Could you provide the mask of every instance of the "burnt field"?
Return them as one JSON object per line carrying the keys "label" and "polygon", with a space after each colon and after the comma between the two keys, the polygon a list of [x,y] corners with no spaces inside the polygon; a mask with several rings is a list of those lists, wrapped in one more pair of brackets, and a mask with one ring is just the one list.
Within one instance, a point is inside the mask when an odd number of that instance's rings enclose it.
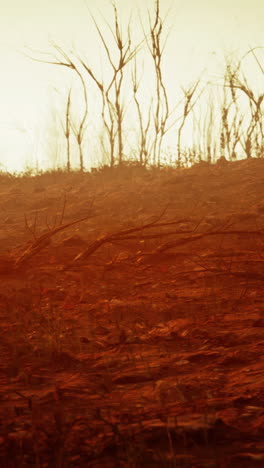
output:
{"label": "burnt field", "polygon": [[251,159],[222,165],[198,164],[189,169],[146,170],[138,167],[107,169],[89,174],[55,172],[32,177],[0,177],[1,210],[0,277],[0,352],[0,463],[2,467],[92,467],[159,467],[224,468],[259,467],[264,465],[264,377],[263,344],[264,310],[263,293],[264,271],[264,159]]}

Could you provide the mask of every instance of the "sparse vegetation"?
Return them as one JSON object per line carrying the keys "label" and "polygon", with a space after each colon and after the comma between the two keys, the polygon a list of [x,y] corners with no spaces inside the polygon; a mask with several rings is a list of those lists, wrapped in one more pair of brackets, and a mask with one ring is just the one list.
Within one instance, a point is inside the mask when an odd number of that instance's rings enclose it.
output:
{"label": "sparse vegetation", "polygon": [[[79,156],[79,167],[81,171],[85,170],[85,153],[89,168],[88,156],[94,137],[88,124],[89,111],[88,104],[91,88],[99,92],[101,103],[98,107],[97,119],[101,120],[102,131],[96,137],[98,142],[97,146],[102,148],[110,166],[120,165],[129,160],[137,161],[141,165],[155,165],[160,166],[168,161],[166,136],[170,133],[170,141],[175,141],[170,160],[178,167],[185,167],[202,160],[212,163],[222,156],[229,160],[263,156],[263,98],[264,94],[250,86],[245,65],[250,58],[256,63],[256,73],[263,73],[261,61],[258,55],[262,48],[252,48],[239,60],[226,58],[226,68],[223,72],[223,78],[203,84],[200,77],[189,85],[182,87],[183,97],[172,103],[168,96],[167,81],[164,77],[163,66],[163,58],[166,50],[165,23],[168,19],[161,18],[159,0],[155,0],[153,18],[150,12],[148,29],[142,25],[143,40],[134,45],[131,22],[126,25],[126,34],[123,33],[117,8],[113,5],[113,27],[106,21],[113,44],[109,44],[109,37],[103,33],[94,17],[92,18],[105,54],[105,58],[110,70],[108,80],[99,77],[86,57],[80,55],[78,51],[72,50],[68,52],[57,43],[51,42],[54,57],[49,61],[34,57],[34,60],[46,62],[72,70],[81,83],[83,91],[83,110],[78,122],[71,115],[71,108],[73,104],[72,90],[66,95],[65,120],[62,126],[66,144],[66,162],[67,170],[71,168],[70,147],[73,143],[70,137],[71,129],[77,140]],[[149,96],[149,102],[141,102],[143,89],[146,84],[143,79],[144,72],[137,69],[144,70],[144,58],[148,53],[151,59],[153,74],[153,91]],[[183,142],[183,135],[187,121],[193,123],[194,133],[191,143]],[[203,105],[199,109],[199,118],[195,112],[200,99],[203,95]],[[131,105],[134,101],[134,111]]]}

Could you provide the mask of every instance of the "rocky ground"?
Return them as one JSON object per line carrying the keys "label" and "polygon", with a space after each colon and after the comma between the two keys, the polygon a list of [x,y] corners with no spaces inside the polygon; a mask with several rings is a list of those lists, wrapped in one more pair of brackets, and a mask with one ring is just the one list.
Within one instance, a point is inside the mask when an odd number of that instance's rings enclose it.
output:
{"label": "rocky ground", "polygon": [[251,468],[264,466],[264,306],[263,293],[264,271],[264,158],[210,166],[202,163],[189,169],[144,170],[133,166],[84,174],[49,173],[34,177],[0,176],[1,215],[0,246],[0,464],[2,468],[44,467],[98,467]]}

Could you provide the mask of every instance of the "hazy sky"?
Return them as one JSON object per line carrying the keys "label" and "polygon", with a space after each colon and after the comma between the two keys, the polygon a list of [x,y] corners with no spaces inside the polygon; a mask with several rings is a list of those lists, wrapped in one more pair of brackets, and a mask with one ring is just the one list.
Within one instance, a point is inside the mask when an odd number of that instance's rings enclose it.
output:
{"label": "hazy sky", "polygon": [[[54,97],[54,86],[62,96],[67,84],[64,79],[65,73],[56,67],[31,61],[21,52],[27,52],[29,46],[36,50],[35,57],[44,57],[39,53],[50,51],[49,41],[54,40],[63,47],[68,48],[74,47],[88,58],[89,62],[95,66],[101,54],[98,49],[99,44],[94,26],[89,16],[89,10],[93,13],[103,31],[107,30],[101,15],[111,23],[112,13],[111,0],[0,0],[0,57],[1,63],[0,86],[0,162],[7,170],[20,169],[27,164],[33,164],[36,158],[45,159],[42,149]],[[210,78],[221,73],[224,54],[234,50],[239,56],[254,46],[264,46],[264,4],[263,0],[167,0],[160,0],[162,16],[169,10],[167,22],[171,29],[166,50],[165,65],[167,84],[171,90],[194,80],[206,66]],[[139,15],[147,26],[147,9],[153,10],[154,0],[115,0],[120,13],[121,23],[125,24],[130,13],[133,12],[133,32],[136,37],[141,35]]]}

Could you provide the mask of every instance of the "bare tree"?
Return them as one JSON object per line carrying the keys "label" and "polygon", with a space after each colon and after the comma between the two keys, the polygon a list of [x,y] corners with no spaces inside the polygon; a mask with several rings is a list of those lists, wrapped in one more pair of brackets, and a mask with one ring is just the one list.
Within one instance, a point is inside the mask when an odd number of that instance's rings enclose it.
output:
{"label": "bare tree", "polygon": [[137,64],[136,57],[134,61],[134,66],[132,70],[131,76],[133,87],[133,96],[136,107],[139,124],[139,159],[140,165],[145,165],[147,164],[150,152],[150,147],[148,139],[150,127],[152,106],[150,103],[147,119],[145,123],[144,121],[141,106],[138,97],[138,92],[140,81],[138,78]]}
{"label": "bare tree", "polygon": [[208,110],[207,114],[204,119],[204,139],[205,147],[206,159],[211,165],[213,157],[212,152],[213,128],[214,116],[214,107],[212,101],[209,101]]}
{"label": "bare tree", "polygon": [[66,139],[66,156],[67,160],[66,164],[67,170],[69,173],[71,171],[71,167],[70,148],[70,127],[71,129],[70,120],[70,115],[71,95],[71,89],[69,89],[68,92],[66,109],[65,116],[65,125],[61,120],[61,124],[63,131],[64,135]]}
{"label": "bare tree", "polygon": [[163,78],[162,67],[162,57],[166,43],[166,39],[163,45],[162,44],[163,25],[164,23],[160,16],[160,0],[155,0],[155,11],[153,21],[149,13],[149,34],[144,33],[148,48],[154,63],[156,83],[156,97],[154,115],[155,138],[153,144],[153,161],[155,165],[156,161],[160,165],[161,148],[163,139],[168,129],[167,125],[170,115],[168,98],[166,89]]}
{"label": "bare tree", "polygon": [[[236,148],[242,137],[242,126],[244,118],[243,114],[239,111],[238,98],[235,85],[237,72],[237,67],[232,66],[230,62],[227,62],[226,69],[224,77],[223,98],[221,109],[221,120],[220,143],[221,156],[226,156],[230,159],[236,159],[237,155],[237,150]],[[229,88],[230,95],[226,92]]]}
{"label": "bare tree", "polygon": [[86,86],[85,81],[81,72],[78,66],[63,49],[59,45],[52,41],[51,40],[51,45],[55,50],[54,57],[55,61],[53,60],[47,60],[32,58],[35,61],[66,67],[71,69],[75,71],[80,80],[82,85],[84,102],[84,107],[83,114],[77,127],[72,126],[78,144],[79,152],[79,157],[80,171],[83,172],[84,168],[83,142],[84,133],[85,129],[85,124],[87,119],[88,113],[88,99]]}
{"label": "bare tree", "polygon": [[[112,70],[112,75],[107,84],[97,78],[91,69],[83,59],[78,57],[84,68],[97,86],[101,94],[102,104],[102,108],[101,115],[108,135],[110,147],[110,155],[111,167],[115,162],[115,139],[117,136],[118,144],[118,164],[121,164],[123,160],[123,132],[124,110],[124,103],[122,99],[122,92],[124,77],[124,70],[128,63],[135,57],[141,46],[141,43],[132,48],[130,21],[127,27],[126,37],[124,38],[122,33],[117,8],[113,3],[115,29],[108,25],[116,46],[116,50],[111,50],[96,21],[92,15],[92,18],[99,36],[102,43],[109,63]],[[117,52],[118,58],[116,64],[113,58]]]}
{"label": "bare tree", "polygon": [[[224,113],[222,118],[225,128],[225,144],[228,148],[229,153],[234,157],[236,144],[237,145],[239,141],[248,159],[254,154],[257,156],[262,153],[264,137],[263,120],[263,107],[264,93],[257,95],[252,90],[244,73],[241,68],[242,62],[246,55],[252,52],[259,66],[260,64],[254,54],[254,49],[247,52],[247,53],[237,65],[232,67],[230,63],[227,64],[224,84],[224,88],[229,88],[232,98],[232,102],[235,107],[236,114],[231,125],[232,131],[227,132],[228,124],[228,114],[230,105],[223,108]],[[243,133],[242,130],[242,126],[244,128],[246,124],[244,117],[241,113],[237,104],[238,95],[236,94],[240,91],[242,95],[247,98],[249,109],[249,121]]]}
{"label": "bare tree", "polygon": [[195,105],[200,96],[202,92],[201,90],[201,92],[193,103],[192,100],[195,93],[200,82],[200,80],[197,80],[197,81],[186,90],[186,89],[182,88],[182,90],[184,94],[184,109],[181,123],[180,124],[178,129],[177,148],[177,167],[180,167],[182,162],[182,150],[181,143],[182,131],[184,127],[187,118],[190,113]]}

